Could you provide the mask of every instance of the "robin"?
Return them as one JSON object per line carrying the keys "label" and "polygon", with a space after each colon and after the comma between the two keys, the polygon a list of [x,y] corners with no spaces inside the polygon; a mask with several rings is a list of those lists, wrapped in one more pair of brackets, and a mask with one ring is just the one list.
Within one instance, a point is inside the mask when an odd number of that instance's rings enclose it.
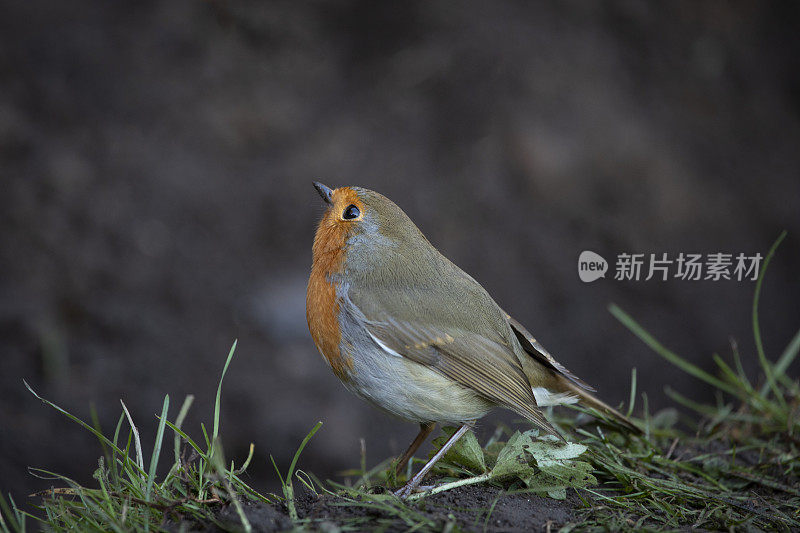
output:
{"label": "robin", "polygon": [[420,424],[420,432],[395,465],[399,473],[438,423],[458,424],[459,428],[423,468],[396,495],[406,498],[419,484],[435,463],[477,421],[497,405],[514,411],[548,433],[562,437],[540,412],[540,407],[580,402],[605,412],[636,433],[641,431],[626,417],[589,393],[595,390],[562,366],[524,327],[501,308],[478,282],[442,255],[397,205],[379,193],[359,187],[330,188],[315,181],[314,186],[328,206],[318,226],[313,245],[313,260],[307,291],[306,310],[309,329],[318,350],[347,389],[392,415]]}

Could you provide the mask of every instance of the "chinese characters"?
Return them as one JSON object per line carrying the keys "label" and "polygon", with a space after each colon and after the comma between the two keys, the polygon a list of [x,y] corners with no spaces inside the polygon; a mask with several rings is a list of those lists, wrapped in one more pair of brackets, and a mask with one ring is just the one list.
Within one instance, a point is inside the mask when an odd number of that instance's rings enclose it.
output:
{"label": "chinese characters", "polygon": [[652,279],[666,281],[671,278],[691,281],[708,280],[714,281],[725,280],[733,280],[740,281],[757,279],[762,258],[760,252],[753,255],[725,253],[720,252],[704,254],[682,252],[672,259],[667,253],[636,254],[624,253],[618,254],[614,279],[620,281],[648,281]]}

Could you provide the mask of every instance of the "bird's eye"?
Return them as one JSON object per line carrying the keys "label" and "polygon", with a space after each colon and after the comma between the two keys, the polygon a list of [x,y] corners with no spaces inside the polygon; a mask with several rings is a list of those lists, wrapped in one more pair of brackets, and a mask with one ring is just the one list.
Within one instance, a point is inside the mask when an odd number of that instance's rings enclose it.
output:
{"label": "bird's eye", "polygon": [[344,211],[342,215],[343,219],[348,220],[354,219],[360,217],[360,211],[357,206],[352,204],[347,206]]}

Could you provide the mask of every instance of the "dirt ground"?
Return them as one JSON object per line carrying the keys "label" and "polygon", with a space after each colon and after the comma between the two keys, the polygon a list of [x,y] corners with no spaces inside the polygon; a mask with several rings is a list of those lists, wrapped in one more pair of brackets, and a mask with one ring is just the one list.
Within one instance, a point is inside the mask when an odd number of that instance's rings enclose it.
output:
{"label": "dirt ground", "polygon": [[[413,506],[416,511],[433,521],[438,529],[442,529],[449,523],[454,523],[463,531],[498,531],[515,532],[556,530],[572,520],[581,503],[575,491],[570,490],[565,501],[528,494],[506,494],[494,486],[474,485],[459,488],[432,496]],[[309,527],[315,530],[325,530],[341,524],[343,520],[350,522],[357,517],[365,519],[357,529],[367,531],[376,526],[378,520],[392,518],[381,511],[361,507],[335,505],[331,497],[323,496],[318,498],[311,494],[305,493],[297,499],[298,513],[301,519],[310,519],[314,521]],[[284,531],[291,528],[292,524],[284,507],[250,503],[245,506],[245,512],[256,532]],[[235,510],[229,505],[219,513],[219,520],[234,527],[240,523]],[[383,523],[387,531],[406,531],[409,526],[398,520],[392,525]],[[212,527],[201,531],[216,531],[217,527]]]}

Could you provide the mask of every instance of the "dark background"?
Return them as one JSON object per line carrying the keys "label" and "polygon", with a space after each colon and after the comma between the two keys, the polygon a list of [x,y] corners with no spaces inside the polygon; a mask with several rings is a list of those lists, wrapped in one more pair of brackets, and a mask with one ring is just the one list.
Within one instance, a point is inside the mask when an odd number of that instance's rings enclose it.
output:
{"label": "dark background", "polygon": [[61,2],[29,0],[1,3],[0,46],[0,489],[18,497],[51,484],[28,476],[26,466],[44,467],[87,482],[101,450],[92,436],[39,402],[23,388],[23,377],[41,394],[86,419],[94,402],[105,430],[113,432],[123,398],[141,429],[148,458],[163,395],[171,394],[173,420],[186,393],[198,396],[185,428],[200,439],[199,422],[210,423],[217,380],[232,340],[240,340],[223,392],[222,429],[227,455],[241,462],[251,441],[257,446],[249,480],[257,487],[275,487],[268,452],[285,467],[299,442],[317,420],[326,421],[300,463],[323,478],[359,463],[359,437],[366,438],[369,465],[403,449],[417,427],[390,419],[348,394],[319,357],[306,330],[304,300],[313,233],[323,205],[309,182],[372,187],[398,202],[440,250],[485,285],[501,305],[525,324],[569,368],[595,385],[612,404],[628,398],[631,366],[638,367],[640,388],[656,407],[668,405],[665,384],[701,401],[713,394],[647,349],[605,310],[616,301],[668,346],[711,371],[713,351],[730,360],[729,336],[737,339],[749,369],[756,369],[750,314],[754,282],[614,281],[579,282],[577,254],[590,248],[612,261],[621,252],[765,253],[782,229],[790,231],[766,277],[761,310],[767,354],[776,359],[800,323],[800,215],[800,15],[797,2],[403,2],[402,7],[378,2]]}

